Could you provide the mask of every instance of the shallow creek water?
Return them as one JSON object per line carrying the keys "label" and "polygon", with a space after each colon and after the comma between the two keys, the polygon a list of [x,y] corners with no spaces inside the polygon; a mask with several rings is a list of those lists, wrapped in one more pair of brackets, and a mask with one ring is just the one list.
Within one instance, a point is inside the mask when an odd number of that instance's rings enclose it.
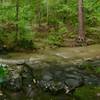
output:
{"label": "shallow creek water", "polygon": [[[73,64],[65,64],[55,62],[43,61],[28,62],[20,64],[10,64],[7,66],[8,74],[8,79],[1,84],[0,95],[0,100],[43,100],[86,100],[100,100],[100,73],[96,73],[96,68],[100,67],[100,60],[96,59],[97,60],[89,60],[84,62],[77,65]],[[84,96],[87,95],[87,98]]]}
{"label": "shallow creek water", "polygon": [[100,45],[96,45],[94,46],[74,48],[62,48],[58,50],[50,51],[46,51],[43,53],[36,54],[30,53],[11,53],[3,55],[0,55],[0,64],[6,64],[9,66],[5,67],[7,71],[6,77],[2,78],[2,74],[0,77],[2,79],[0,85],[0,100],[100,100]]}

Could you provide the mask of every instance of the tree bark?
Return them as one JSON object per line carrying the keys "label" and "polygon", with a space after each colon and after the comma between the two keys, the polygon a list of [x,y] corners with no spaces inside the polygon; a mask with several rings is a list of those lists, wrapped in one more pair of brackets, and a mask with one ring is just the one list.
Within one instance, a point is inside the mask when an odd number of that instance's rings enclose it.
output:
{"label": "tree bark", "polygon": [[78,15],[79,29],[78,38],[80,41],[84,41],[85,39],[84,25],[84,21],[83,10],[83,0],[78,0]]}

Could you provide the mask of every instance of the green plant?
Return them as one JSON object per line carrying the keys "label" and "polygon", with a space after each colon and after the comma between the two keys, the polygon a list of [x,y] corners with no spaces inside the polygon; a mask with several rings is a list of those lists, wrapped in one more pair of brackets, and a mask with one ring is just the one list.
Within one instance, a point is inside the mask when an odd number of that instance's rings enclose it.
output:
{"label": "green plant", "polygon": [[[63,0],[33,0],[29,1],[25,0],[19,0],[19,6],[18,17],[18,21],[16,18],[17,11],[16,10],[16,0],[7,0],[9,1],[2,0],[4,1],[0,1],[0,40],[3,41],[3,44],[7,44],[7,46],[9,47],[13,47],[8,45],[13,45],[14,42],[18,42],[16,41],[14,41],[17,35],[16,29],[16,24],[18,24],[18,35],[21,41],[22,41],[22,38],[24,38],[29,41],[34,39],[28,37],[33,37],[34,33],[36,33],[40,28],[40,31],[44,32],[48,35],[49,32],[54,33],[48,36],[48,38],[43,32],[44,37],[47,37],[47,39],[45,40],[51,45],[61,45],[63,39],[68,37],[69,38],[75,38],[76,34],[78,30],[78,20],[77,11],[78,5],[76,0],[69,0],[71,1]],[[100,23],[100,1],[96,0],[84,0],[84,17],[86,33],[87,33],[86,36],[87,38],[91,38],[99,41],[96,42],[98,43],[100,42],[100,38],[99,31],[93,29],[95,27],[99,29]],[[89,28],[87,27],[93,27],[92,29],[92,30]],[[40,26],[43,26],[44,24],[45,28]],[[22,47],[26,48],[28,47],[24,46]],[[38,37],[40,39],[39,35],[37,38],[38,41]]]}
{"label": "green plant", "polygon": [[8,70],[6,69],[6,65],[2,64],[0,64],[0,82],[1,84],[4,80],[5,81],[6,78],[8,73]]}
{"label": "green plant", "polygon": [[59,33],[54,33],[52,34],[51,34],[47,37],[46,42],[51,45],[60,46],[62,41],[62,35]]}
{"label": "green plant", "polygon": [[100,91],[100,87],[88,86],[85,86],[81,87],[77,89],[76,90],[74,93],[74,95],[76,99],[74,100],[99,100],[99,97],[97,95]]}
{"label": "green plant", "polygon": [[98,67],[96,67],[95,72],[99,74],[100,72],[100,66]]}
{"label": "green plant", "polygon": [[19,39],[17,46],[18,44],[18,47],[25,49],[32,49],[36,48],[36,47],[32,40],[29,40],[24,38],[20,40]]}

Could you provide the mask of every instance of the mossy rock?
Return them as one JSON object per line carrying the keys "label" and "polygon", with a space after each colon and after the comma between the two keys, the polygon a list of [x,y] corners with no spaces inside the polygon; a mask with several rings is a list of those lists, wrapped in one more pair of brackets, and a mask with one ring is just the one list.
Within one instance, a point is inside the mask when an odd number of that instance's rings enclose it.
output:
{"label": "mossy rock", "polygon": [[98,74],[100,74],[100,67],[96,67],[95,72]]}
{"label": "mossy rock", "polygon": [[89,86],[83,86],[85,87],[81,87],[77,89],[76,90],[74,93],[75,99],[78,100],[100,100],[100,85],[99,87]]}

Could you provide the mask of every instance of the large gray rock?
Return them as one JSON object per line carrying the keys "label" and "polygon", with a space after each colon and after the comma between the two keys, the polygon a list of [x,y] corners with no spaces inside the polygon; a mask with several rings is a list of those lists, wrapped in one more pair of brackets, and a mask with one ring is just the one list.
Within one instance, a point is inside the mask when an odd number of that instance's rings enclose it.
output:
{"label": "large gray rock", "polygon": [[10,67],[8,67],[9,71],[10,71],[9,75],[9,79],[6,83],[5,88],[14,92],[21,91],[23,91],[27,97],[32,98],[35,94],[34,89],[35,91],[34,86],[37,86],[41,88],[42,90],[50,92],[53,94],[59,93],[66,93],[66,94],[73,91],[77,88],[83,85],[100,85],[100,78],[92,74],[87,73],[86,71],[79,68],[75,65],[66,65],[51,63],[43,63],[37,62],[39,63],[35,63],[31,64],[31,66],[28,64],[14,65]]}
{"label": "large gray rock", "polygon": [[39,76],[38,76],[39,78],[36,77],[37,83],[38,86],[42,88],[42,89],[46,91],[51,91],[49,92],[54,93],[63,92],[68,93],[83,85],[100,85],[100,78],[97,78],[95,75],[89,74],[88,73],[77,68],[74,67],[76,66],[70,67],[68,67],[62,68],[58,66],[58,68],[56,65],[56,68],[50,68],[50,67],[45,70],[46,71],[41,72]]}

